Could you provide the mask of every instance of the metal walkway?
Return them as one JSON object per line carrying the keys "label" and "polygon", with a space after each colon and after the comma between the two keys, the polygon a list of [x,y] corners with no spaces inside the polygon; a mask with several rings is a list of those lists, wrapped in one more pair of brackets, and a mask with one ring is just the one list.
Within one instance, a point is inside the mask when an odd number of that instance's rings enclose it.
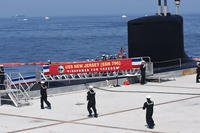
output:
{"label": "metal walkway", "polygon": [[[12,75],[7,75],[9,74],[5,73],[5,80],[3,86],[4,90],[1,90],[1,100],[10,101],[12,101],[16,107],[20,107],[25,105],[29,105],[30,103],[29,101],[31,98],[28,93],[33,84],[29,85],[24,79],[22,75],[19,73],[14,73],[14,76],[13,74],[12,72]],[[18,78],[20,82],[15,83],[15,82],[12,81],[12,80],[13,75],[15,78]]]}
{"label": "metal walkway", "polygon": [[[45,73],[49,72],[49,65],[44,65],[43,68],[42,72],[39,72],[36,77],[36,80],[39,81],[44,80],[47,82],[57,81],[70,80],[90,79],[95,79],[112,78],[129,77],[140,77],[140,68],[139,66],[131,68],[132,69],[126,70],[117,70],[111,71],[107,70],[106,72],[84,72],[86,73],[81,72],[74,74],[61,74],[53,75],[47,74]],[[136,58],[132,58],[132,65],[140,65],[141,61],[145,60],[146,62],[146,75],[153,75],[153,64],[151,61],[150,57],[134,57]]]}
{"label": "metal walkway", "polygon": [[41,71],[41,76],[42,80],[44,80],[48,82],[51,81],[55,81],[70,80],[87,79],[91,79],[108,78],[117,78],[131,76],[140,76],[140,71],[137,67],[137,69],[126,70],[122,71],[106,72],[87,73],[73,74],[69,74],[53,75],[46,75],[42,72]]}

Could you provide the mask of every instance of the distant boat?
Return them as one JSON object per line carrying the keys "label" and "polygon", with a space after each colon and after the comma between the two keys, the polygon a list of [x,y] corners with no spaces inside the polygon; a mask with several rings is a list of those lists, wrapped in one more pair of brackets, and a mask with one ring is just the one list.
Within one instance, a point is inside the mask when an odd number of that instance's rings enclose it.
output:
{"label": "distant boat", "polygon": [[24,18],[23,21],[27,21],[29,19]]}
{"label": "distant boat", "polygon": [[120,16],[123,18],[124,18],[128,17],[125,15]]}
{"label": "distant boat", "polygon": [[21,14],[17,14],[13,17],[18,18],[25,18],[25,15]]}
{"label": "distant boat", "polygon": [[44,17],[45,20],[49,20],[51,18],[47,16]]}

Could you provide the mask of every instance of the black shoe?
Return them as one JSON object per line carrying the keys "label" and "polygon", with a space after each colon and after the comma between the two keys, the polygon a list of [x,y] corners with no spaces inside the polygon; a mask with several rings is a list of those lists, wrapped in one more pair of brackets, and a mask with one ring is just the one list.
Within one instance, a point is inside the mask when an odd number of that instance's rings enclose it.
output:
{"label": "black shoe", "polygon": [[154,125],[156,124],[147,126],[149,129],[154,129]]}
{"label": "black shoe", "polygon": [[154,129],[154,126],[150,126],[147,128],[151,129]]}
{"label": "black shoe", "polygon": [[92,114],[89,114],[88,117],[93,117]]}
{"label": "black shoe", "polygon": [[97,119],[98,115],[99,114],[94,114],[94,118],[95,116]]}
{"label": "black shoe", "polygon": [[51,109],[51,106],[48,106],[47,109]]}
{"label": "black shoe", "polygon": [[44,107],[41,107],[41,109],[44,109]]}

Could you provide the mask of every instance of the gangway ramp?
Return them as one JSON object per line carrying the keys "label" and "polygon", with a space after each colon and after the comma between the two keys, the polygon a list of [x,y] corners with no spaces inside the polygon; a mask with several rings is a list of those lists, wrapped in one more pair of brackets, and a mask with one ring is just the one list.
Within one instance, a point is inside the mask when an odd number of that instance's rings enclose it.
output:
{"label": "gangway ramp", "polygon": [[139,78],[140,74],[140,68],[141,62],[145,59],[147,67],[146,72],[147,75],[152,75],[153,73],[153,63],[152,63],[150,58],[148,57],[137,57],[135,58],[127,58],[123,59],[107,60],[94,61],[76,62],[72,62],[62,63],[64,62],[54,64],[44,65],[43,64],[43,69],[40,74],[40,80],[37,81],[39,81],[44,80],[48,82],[58,81],[71,80],[84,80],[99,79],[120,78],[127,77],[127,75],[138,76]]}
{"label": "gangway ramp", "polygon": [[5,90],[2,90],[4,91],[0,93],[3,95],[3,99],[1,96],[1,100],[10,101],[14,102],[13,103],[16,107],[20,107],[26,105],[30,105],[30,101],[29,101],[31,98],[29,94],[28,95],[28,90],[29,92],[32,85],[31,83],[31,85],[27,84],[27,83],[24,79],[22,75],[19,73],[15,73],[15,76],[18,76],[19,81],[17,82],[13,82],[12,77],[11,79],[11,75],[9,75],[6,73],[5,72],[5,77],[4,86]]}

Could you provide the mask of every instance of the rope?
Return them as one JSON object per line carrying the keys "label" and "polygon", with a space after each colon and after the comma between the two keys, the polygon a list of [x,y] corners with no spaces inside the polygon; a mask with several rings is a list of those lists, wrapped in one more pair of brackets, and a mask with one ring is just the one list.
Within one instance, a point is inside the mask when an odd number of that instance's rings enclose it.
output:
{"label": "rope", "polygon": [[194,95],[199,96],[200,94],[200,93],[185,93],[171,92],[156,91],[125,91],[111,90],[105,89],[98,87],[93,87],[99,90],[110,92],[114,92],[123,93],[121,92],[126,93],[148,93],[163,94],[167,94],[182,95]]}

